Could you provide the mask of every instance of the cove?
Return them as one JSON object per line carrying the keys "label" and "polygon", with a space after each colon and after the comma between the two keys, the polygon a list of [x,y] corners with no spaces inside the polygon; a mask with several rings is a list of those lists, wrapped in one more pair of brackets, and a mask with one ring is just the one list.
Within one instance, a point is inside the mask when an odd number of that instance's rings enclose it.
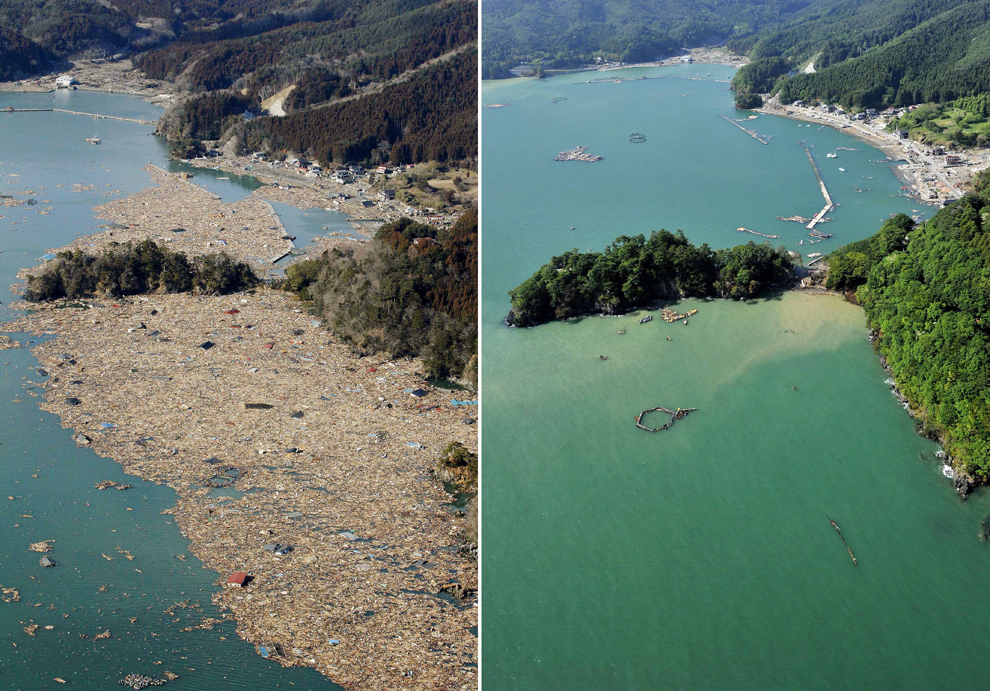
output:
{"label": "cove", "polygon": [[[262,658],[236,635],[234,621],[182,631],[223,615],[210,602],[219,574],[202,567],[166,510],[176,503],[173,491],[125,474],[116,463],[77,446],[55,417],[36,408],[44,378],[27,348],[0,352],[4,364],[0,390],[0,525],[0,585],[20,591],[20,602],[0,602],[0,687],[12,689],[64,689],[55,676],[81,688],[117,688],[117,681],[131,672],[161,678],[165,669],[180,676],[167,686],[176,689],[340,689],[312,668],[286,668]],[[11,317],[9,287],[19,269],[34,265],[47,248],[67,244],[75,235],[97,232],[99,222],[92,216],[92,207],[149,186],[145,164],[166,166],[167,146],[144,125],[58,113],[0,113],[0,195],[37,199],[37,204],[0,209],[0,321]],[[136,98],[75,90],[53,94],[0,94],[0,108],[45,108],[57,101],[59,108],[153,120],[162,112]],[[46,570],[29,544],[54,539],[51,555],[58,565]],[[95,490],[94,485],[104,479],[134,485],[129,491]],[[10,334],[24,345],[35,337],[24,334]],[[99,147],[82,141],[93,136],[103,140]],[[23,629],[37,623],[33,637]],[[111,638],[94,638],[109,629]]]}
{"label": "cove", "polygon": [[[923,215],[924,208],[898,195],[900,184],[880,152],[835,131],[764,116],[742,124],[771,139],[765,146],[717,116],[740,118],[725,83],[682,78],[731,79],[728,67],[691,65],[615,72],[606,76],[667,75],[662,79],[580,85],[600,72],[484,84],[481,102],[512,105],[483,111],[483,382],[485,401],[483,448],[483,676],[488,689],[943,689],[970,688],[983,672],[990,609],[981,598],[990,564],[987,546],[977,539],[980,521],[990,510],[982,493],[963,503],[939,472],[934,443],[920,437],[884,382],[887,376],[867,341],[864,312],[836,297],[785,292],[747,303],[687,299],[678,308],[700,310],[688,324],[638,323],[645,312],[551,323],[532,329],[508,329],[503,323],[512,289],[555,254],[574,248],[599,250],[619,235],[683,229],[692,242],[728,247],[757,237],[735,231],[740,226],[782,237],[774,242],[807,255],[872,235],[892,212]],[[837,208],[821,229],[835,237],[809,247],[806,228],[774,217],[813,216],[824,202],[801,142],[808,142]],[[654,406],[699,409],[656,435],[635,428],[635,415]],[[605,158],[598,163],[553,162],[554,156],[577,145]],[[828,518],[835,520],[860,563],[854,566]],[[646,135],[643,143],[629,142],[631,132]]]}

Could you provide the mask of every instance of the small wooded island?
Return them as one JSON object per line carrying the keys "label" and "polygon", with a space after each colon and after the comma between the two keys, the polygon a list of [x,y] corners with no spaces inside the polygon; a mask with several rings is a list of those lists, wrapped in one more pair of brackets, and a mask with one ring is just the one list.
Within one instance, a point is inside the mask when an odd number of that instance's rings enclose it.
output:
{"label": "small wooded island", "polygon": [[554,258],[510,293],[512,308],[506,320],[510,325],[532,326],[554,320],[562,320],[584,314],[619,314],[657,301],[691,297],[752,298],[767,288],[790,282],[794,277],[794,267],[785,249],[751,242],[731,248],[714,251],[706,244],[694,247],[680,230],[675,234],[660,229],[651,233],[649,239],[642,235],[619,237],[602,252],[583,253],[573,250]]}

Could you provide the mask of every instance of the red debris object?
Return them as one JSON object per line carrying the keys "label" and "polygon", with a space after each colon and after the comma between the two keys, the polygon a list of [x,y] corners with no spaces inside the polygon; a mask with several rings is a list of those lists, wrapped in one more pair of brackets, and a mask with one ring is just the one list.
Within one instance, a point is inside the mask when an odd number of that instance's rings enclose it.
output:
{"label": "red debris object", "polygon": [[231,308],[233,309],[227,310],[223,313],[230,315],[237,314],[241,311],[235,308]]}
{"label": "red debris object", "polygon": [[271,349],[274,347],[274,343],[267,343],[262,346],[266,349]]}
{"label": "red debris object", "polygon": [[368,374],[369,373],[374,373],[378,370],[374,367],[371,367],[367,369]]}

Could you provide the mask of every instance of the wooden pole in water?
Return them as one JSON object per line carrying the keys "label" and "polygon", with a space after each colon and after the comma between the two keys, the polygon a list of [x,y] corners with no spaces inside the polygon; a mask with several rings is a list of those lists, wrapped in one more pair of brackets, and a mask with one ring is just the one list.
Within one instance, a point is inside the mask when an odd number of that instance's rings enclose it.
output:
{"label": "wooden pole in water", "polygon": [[839,527],[831,518],[827,516],[828,519],[831,525],[834,527],[847,550],[853,562],[854,566],[858,566],[857,561],[851,549],[846,542],[843,536]]}

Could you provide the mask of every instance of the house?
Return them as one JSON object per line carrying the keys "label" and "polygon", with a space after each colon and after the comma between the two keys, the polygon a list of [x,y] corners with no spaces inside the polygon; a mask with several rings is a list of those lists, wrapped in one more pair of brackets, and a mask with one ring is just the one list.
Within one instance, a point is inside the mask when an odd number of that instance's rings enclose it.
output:
{"label": "house", "polygon": [[358,176],[363,175],[365,171],[362,166],[358,165],[351,165],[348,170],[354,175]]}
{"label": "house", "polygon": [[909,130],[899,129],[894,132],[897,137],[901,139],[909,139]]}
{"label": "house", "polygon": [[682,63],[689,64],[693,63],[693,58],[690,56],[683,56],[679,59]]}
{"label": "house", "polygon": [[249,577],[246,572],[235,572],[229,576],[225,584],[226,587],[235,588],[242,588],[247,584]]}
{"label": "house", "polygon": [[423,389],[416,389],[410,393],[411,396],[417,398],[421,398],[427,395],[429,392]]}
{"label": "house", "polygon": [[61,75],[56,78],[56,88],[69,88],[78,83],[74,78],[67,74],[65,75]]}
{"label": "house", "polygon": [[867,117],[873,119],[871,118],[876,118],[878,116],[878,112],[876,109],[872,108],[867,108],[865,112],[866,116]]}
{"label": "house", "polygon": [[370,200],[365,199],[360,201],[360,205],[365,208],[369,208],[374,206],[374,202]]}
{"label": "house", "polygon": [[960,155],[949,155],[945,155],[945,165],[950,166],[962,165],[963,161]]}
{"label": "house", "polygon": [[384,201],[389,201],[395,199],[395,190],[387,189],[382,189],[378,194],[379,200]]}

